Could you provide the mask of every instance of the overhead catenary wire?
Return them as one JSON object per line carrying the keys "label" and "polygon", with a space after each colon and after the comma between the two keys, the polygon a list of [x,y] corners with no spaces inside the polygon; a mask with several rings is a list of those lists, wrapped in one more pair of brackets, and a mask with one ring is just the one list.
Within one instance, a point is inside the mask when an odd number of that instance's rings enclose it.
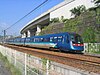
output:
{"label": "overhead catenary wire", "polygon": [[13,24],[4,30],[8,30],[9,29],[19,22],[30,14],[38,8],[47,2],[49,0],[46,0],[43,2],[35,8],[25,15]]}
{"label": "overhead catenary wire", "polygon": [[[5,41],[6,31],[15,25],[26,17],[38,8],[40,7],[48,1],[49,0],[46,0],[44,1],[32,10],[21,18],[14,23],[10,26],[7,28],[3,30],[4,36],[3,34],[4,38],[3,36],[3,41]],[[1,33],[2,33],[2,32],[1,31]]]}

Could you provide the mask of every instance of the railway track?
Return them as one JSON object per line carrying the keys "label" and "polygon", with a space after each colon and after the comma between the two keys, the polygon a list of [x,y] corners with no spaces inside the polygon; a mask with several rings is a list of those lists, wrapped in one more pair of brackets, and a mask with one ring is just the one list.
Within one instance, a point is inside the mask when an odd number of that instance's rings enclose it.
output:
{"label": "railway track", "polygon": [[83,55],[93,57],[100,58],[100,54],[94,54],[86,53]]}
{"label": "railway track", "polygon": [[90,72],[99,73],[100,75],[100,58],[95,56],[88,55],[84,54],[86,55],[82,54],[83,55],[79,54],[75,54],[63,53],[51,51],[46,50],[48,51],[44,50],[36,49],[24,47],[11,45],[4,45],[4,46],[15,49],[16,50],[28,53],[29,54],[42,58],[45,58],[50,60],[55,61],[59,63],[61,63],[67,65],[72,66],[79,69],[85,70]]}

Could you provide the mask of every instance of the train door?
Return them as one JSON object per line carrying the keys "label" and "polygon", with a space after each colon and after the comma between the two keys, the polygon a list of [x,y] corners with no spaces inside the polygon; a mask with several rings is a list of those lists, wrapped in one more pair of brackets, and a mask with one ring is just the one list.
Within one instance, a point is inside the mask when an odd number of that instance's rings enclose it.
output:
{"label": "train door", "polygon": [[[63,35],[63,36],[58,37],[58,46],[60,50],[62,50],[67,51],[69,48],[69,39],[67,35]],[[60,42],[59,40],[60,38]]]}

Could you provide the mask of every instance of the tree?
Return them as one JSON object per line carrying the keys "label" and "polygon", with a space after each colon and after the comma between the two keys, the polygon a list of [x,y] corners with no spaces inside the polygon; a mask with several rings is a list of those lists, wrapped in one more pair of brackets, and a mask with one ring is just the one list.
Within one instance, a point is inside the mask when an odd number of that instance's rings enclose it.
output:
{"label": "tree", "polygon": [[69,19],[65,19],[64,16],[60,16],[62,17],[58,20],[62,23],[66,23],[68,20]]}
{"label": "tree", "polygon": [[94,2],[98,8],[100,5],[100,0],[94,0]]}
{"label": "tree", "polygon": [[52,18],[50,22],[51,23],[61,22],[59,20],[59,19],[60,18]]}
{"label": "tree", "polygon": [[80,15],[81,13],[86,11],[86,7],[83,5],[75,7],[69,11],[73,14],[70,15],[74,15],[76,17]]}

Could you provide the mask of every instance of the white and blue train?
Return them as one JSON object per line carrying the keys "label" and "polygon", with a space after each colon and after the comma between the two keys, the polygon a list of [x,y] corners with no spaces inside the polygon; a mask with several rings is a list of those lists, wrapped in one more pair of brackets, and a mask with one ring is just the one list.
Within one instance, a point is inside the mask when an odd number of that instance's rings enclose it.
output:
{"label": "white and blue train", "polygon": [[82,52],[84,50],[84,46],[81,36],[75,33],[64,32],[64,33],[51,34],[40,36],[36,36],[24,38],[15,38],[6,40],[6,43],[11,44],[21,45],[34,47],[39,48],[46,48],[51,49],[52,48],[59,49],[61,51],[65,51],[78,52]]}

